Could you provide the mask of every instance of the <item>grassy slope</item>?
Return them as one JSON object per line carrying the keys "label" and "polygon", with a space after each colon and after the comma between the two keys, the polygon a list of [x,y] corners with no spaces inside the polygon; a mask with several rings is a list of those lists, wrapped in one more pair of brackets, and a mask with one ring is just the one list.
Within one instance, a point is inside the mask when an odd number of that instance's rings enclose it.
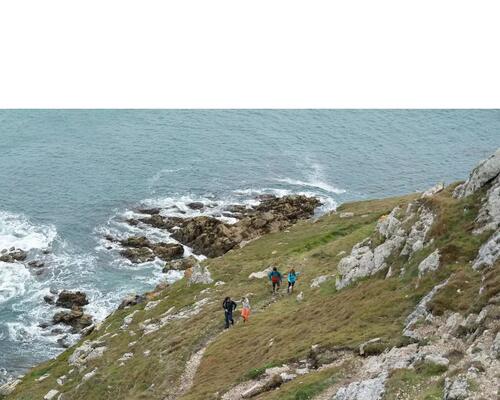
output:
{"label": "grassy slope", "polygon": [[[352,211],[355,217],[342,219],[336,214],[326,216],[317,221],[300,222],[285,232],[268,235],[222,257],[206,261],[214,279],[226,282],[224,286],[202,285],[187,286],[183,279],[156,296],[163,301],[151,311],[143,311],[145,304],[116,312],[105,320],[99,332],[95,332],[87,339],[94,339],[106,332],[118,335],[106,338],[108,349],[102,358],[91,362],[84,371],[71,374],[73,378],[60,388],[54,380],[71,369],[65,361],[74,350],[69,349],[57,358],[32,369],[10,398],[17,399],[39,399],[54,387],[64,392],[75,388],[83,374],[97,367],[97,374],[68,395],[64,399],[148,399],[163,398],[174,390],[187,360],[210,339],[222,331],[223,317],[220,304],[225,295],[238,299],[249,292],[254,311],[249,324],[238,323],[235,327],[220,335],[208,346],[190,391],[183,396],[184,400],[215,398],[235,384],[248,379],[254,369],[303,358],[314,343],[328,348],[341,347],[354,348],[364,341],[376,337],[382,337],[382,348],[400,344],[403,321],[422,296],[452,272],[455,285],[464,288],[462,296],[437,296],[432,305],[436,313],[449,308],[466,313],[484,299],[475,299],[481,277],[469,267],[469,262],[486,236],[474,237],[470,232],[477,210],[477,196],[460,201],[452,200],[449,189],[428,203],[440,216],[433,229],[434,243],[415,255],[411,260],[395,259],[391,263],[397,272],[404,264],[406,273],[401,279],[398,272],[391,279],[383,279],[383,275],[361,281],[339,292],[335,291],[333,279],[318,289],[310,289],[310,281],[321,274],[334,274],[342,251],[349,252],[352,246],[372,233],[377,220],[397,205],[404,206],[418,195],[344,204],[339,211]],[[314,372],[305,377],[282,386],[280,390],[261,395],[260,399],[306,399],[331,384],[349,369]],[[266,268],[271,262],[281,265],[283,271],[292,266],[301,273],[295,292],[304,291],[304,300],[299,303],[294,296],[280,295],[274,303],[266,280],[248,280],[249,273]],[[150,335],[142,337],[137,325],[144,319],[157,317],[173,306],[179,309],[207,296],[213,301],[202,313],[188,320],[177,321]],[[428,275],[416,286],[417,264],[436,247],[443,249],[444,266],[437,272]],[[123,318],[135,309],[141,310],[135,317],[128,331],[120,331]],[[122,367],[115,361],[130,350],[135,356]],[[40,383],[33,380],[45,373],[50,373],[50,377]],[[498,282],[492,276],[492,293],[498,292]],[[151,350],[149,357],[142,355],[145,350]],[[208,293],[199,295],[207,287],[211,287]],[[136,336],[130,336],[129,330],[137,332]],[[391,382],[405,377],[391,377]]]}

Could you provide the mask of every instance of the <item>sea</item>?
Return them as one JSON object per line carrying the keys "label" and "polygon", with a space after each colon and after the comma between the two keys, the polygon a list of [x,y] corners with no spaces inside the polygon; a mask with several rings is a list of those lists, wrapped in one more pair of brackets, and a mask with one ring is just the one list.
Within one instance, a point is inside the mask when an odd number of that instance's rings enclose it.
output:
{"label": "sea", "polygon": [[[500,110],[0,110],[0,250],[15,247],[28,251],[28,260],[42,260],[46,265],[41,269],[30,268],[20,263],[0,263],[0,381],[22,374],[32,366],[62,353],[61,341],[73,343],[79,337],[65,329],[61,332],[39,326],[50,320],[57,308],[46,303],[42,297],[63,289],[85,291],[91,303],[85,309],[98,321],[104,319],[126,295],[150,290],[163,279],[172,282],[182,277],[178,272],[161,273],[163,263],[157,260],[135,266],[122,257],[117,246],[110,246],[103,237],[110,234],[122,238],[133,235],[145,235],[153,240],[173,241],[166,232],[127,225],[124,220],[135,215],[139,207],[162,207],[167,214],[188,216],[206,213],[224,219],[221,210],[228,204],[256,204],[258,195],[273,194],[278,196],[299,193],[320,197],[322,204],[316,211],[316,215],[332,212],[343,202],[399,195],[424,190],[441,181],[448,183],[465,179],[473,166],[500,147]],[[212,206],[203,210],[192,210],[186,205],[195,200]]]}

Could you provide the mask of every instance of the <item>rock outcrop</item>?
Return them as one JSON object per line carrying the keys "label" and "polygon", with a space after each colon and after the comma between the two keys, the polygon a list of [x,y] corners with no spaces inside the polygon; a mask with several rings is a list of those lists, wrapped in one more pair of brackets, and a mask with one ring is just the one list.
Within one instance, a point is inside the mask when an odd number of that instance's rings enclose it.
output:
{"label": "rock outcrop", "polygon": [[151,242],[150,240],[143,236],[133,236],[120,241],[120,244],[125,248],[119,253],[123,256],[129,259],[133,263],[141,263],[153,261],[157,257],[165,261],[170,261],[182,257],[184,252],[184,249],[182,245],[178,243],[166,243],[162,242],[156,243]]}
{"label": "rock outcrop", "polygon": [[[239,220],[234,224],[228,224],[214,217],[202,215],[189,218],[169,217],[164,217],[160,215],[153,215],[140,221],[158,228],[172,230],[172,237],[179,242],[192,248],[196,254],[202,254],[208,257],[218,257],[242,243],[253,239],[267,233],[282,230],[301,219],[308,218],[313,215],[315,208],[321,204],[317,199],[299,195],[293,195],[282,197],[270,197],[263,199],[259,205],[250,208],[233,206],[227,209]],[[141,248],[150,247],[145,245]]]}
{"label": "rock outcrop", "polygon": [[418,267],[419,275],[420,277],[430,271],[435,271],[439,268],[440,262],[440,254],[438,249],[437,249],[428,256],[420,263]]}
{"label": "rock outcrop", "polygon": [[453,194],[454,197],[459,198],[467,197],[490,182],[498,176],[500,172],[500,149],[496,149],[495,153],[475,167],[472,171],[468,179],[462,184],[456,187]]}
{"label": "rock outcrop", "polygon": [[73,308],[81,308],[89,303],[87,297],[85,293],[79,291],[73,292],[64,290],[59,293],[56,303],[56,306],[72,309]]}
{"label": "rock outcrop", "polygon": [[12,247],[9,249],[5,249],[1,250],[0,255],[0,261],[8,263],[12,263],[18,261],[24,261],[27,257],[27,252],[21,249],[20,249]]}

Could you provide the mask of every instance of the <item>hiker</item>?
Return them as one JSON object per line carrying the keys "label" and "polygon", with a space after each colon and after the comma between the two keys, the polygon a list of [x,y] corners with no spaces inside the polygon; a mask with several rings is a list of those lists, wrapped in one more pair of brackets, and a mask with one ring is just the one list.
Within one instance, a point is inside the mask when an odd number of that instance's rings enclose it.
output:
{"label": "hiker", "polygon": [[248,298],[247,297],[243,297],[242,302],[242,308],[241,315],[243,319],[243,322],[247,322],[249,318],[250,312],[250,303]]}
{"label": "hiker", "polygon": [[230,297],[226,297],[224,300],[222,305],[225,312],[225,329],[229,328],[230,321],[233,326],[234,322],[232,314],[235,309],[236,309],[237,305],[234,301],[232,301]]}
{"label": "hiker", "polygon": [[292,292],[293,294],[293,289],[299,273],[296,273],[296,272],[293,268],[288,272],[287,277],[288,285],[287,289],[287,293],[291,294]]}
{"label": "hiker", "polygon": [[273,294],[278,292],[282,280],[282,276],[280,272],[277,269],[277,267],[273,267],[273,269],[268,275],[269,278],[272,283],[272,292]]}

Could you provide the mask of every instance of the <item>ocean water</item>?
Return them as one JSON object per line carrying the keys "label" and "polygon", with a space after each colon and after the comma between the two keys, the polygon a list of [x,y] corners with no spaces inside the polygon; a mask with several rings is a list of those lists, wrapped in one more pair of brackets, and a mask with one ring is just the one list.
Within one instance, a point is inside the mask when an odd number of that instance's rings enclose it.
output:
{"label": "ocean water", "polygon": [[29,251],[29,259],[41,259],[47,264],[40,276],[21,264],[0,263],[0,381],[63,351],[57,342],[65,333],[56,335],[38,325],[51,319],[55,309],[42,299],[52,289],[81,289],[91,297],[87,310],[98,319],[104,318],[126,294],[148,290],[162,279],[179,279],[176,273],[162,274],[160,261],[133,266],[118,255],[118,248],[107,249],[102,237],[109,233],[122,237],[134,234],[145,234],[153,239],[170,240],[168,234],[151,228],[144,232],[123,223],[138,205],[178,206],[171,213],[181,210],[196,214],[185,206],[189,201],[201,201],[215,205],[210,212],[215,215],[227,203],[251,204],[259,193],[304,193],[319,196],[324,203],[317,213],[328,212],[344,201],[390,196],[423,190],[441,180],[448,183],[465,178],[472,167],[500,146],[500,110],[332,110],[268,110],[184,111],[174,110],[0,110],[0,249],[15,246]]}

